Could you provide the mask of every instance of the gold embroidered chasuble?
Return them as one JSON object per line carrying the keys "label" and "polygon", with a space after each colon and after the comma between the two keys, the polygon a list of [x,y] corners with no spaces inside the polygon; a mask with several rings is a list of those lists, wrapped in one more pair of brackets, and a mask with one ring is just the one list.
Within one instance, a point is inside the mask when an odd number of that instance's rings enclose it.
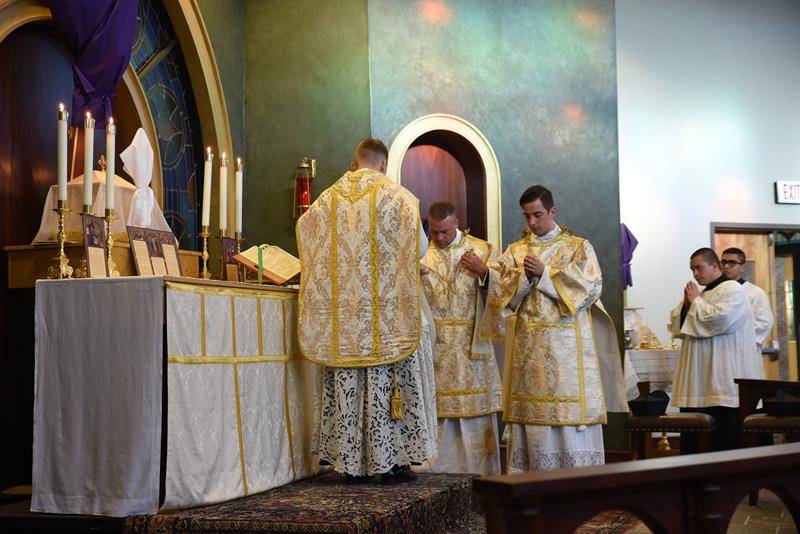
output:
{"label": "gold embroidered chasuble", "polygon": [[[593,314],[606,314],[598,307],[602,286],[601,271],[593,248],[589,242],[566,231],[562,231],[549,241],[538,241],[533,233],[512,244],[490,268],[487,314],[482,329],[482,335],[506,338],[506,353],[504,367],[504,420],[511,423],[554,426],[606,423],[606,408],[597,347]],[[517,305],[519,288],[529,285],[522,265],[527,254],[536,255],[545,265],[546,275],[533,281],[528,292]],[[516,305],[516,313],[506,325],[506,317],[513,312],[506,307]]]}
{"label": "gold embroidered chasuble", "polygon": [[347,173],[321,195],[298,221],[296,231],[301,267],[299,298],[298,342],[301,354],[309,360],[325,366],[353,368],[390,364],[407,358],[417,349],[420,337],[419,231],[418,200],[408,191],[375,170],[361,169]]}
{"label": "gold embroidered chasuble", "polygon": [[498,368],[491,340],[480,339],[478,334],[484,313],[484,298],[480,288],[480,281],[460,267],[459,263],[463,254],[470,250],[485,262],[496,260],[497,255],[486,241],[462,233],[460,238],[446,248],[430,246],[420,263],[429,271],[422,276],[422,284],[436,325],[436,340],[434,346],[437,412],[438,418],[453,418],[474,417],[500,411],[502,404],[502,393]]}

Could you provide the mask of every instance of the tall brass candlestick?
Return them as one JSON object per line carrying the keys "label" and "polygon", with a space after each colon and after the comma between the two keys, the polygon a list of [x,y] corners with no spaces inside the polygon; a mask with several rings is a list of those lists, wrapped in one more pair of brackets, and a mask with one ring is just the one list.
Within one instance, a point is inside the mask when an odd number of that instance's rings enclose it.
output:
{"label": "tall brass candlestick", "polygon": [[220,272],[219,276],[221,281],[226,279],[225,262],[225,255],[223,239],[225,236],[225,229],[218,229],[218,237],[220,241]]}
{"label": "tall brass candlestick", "polygon": [[57,240],[59,245],[59,251],[57,256],[53,260],[54,264],[48,268],[48,279],[61,279],[72,278],[73,268],[68,265],[69,261],[64,251],[65,235],[65,219],[66,215],[69,211],[66,200],[57,200],[57,208],[53,209],[59,216]]}
{"label": "tall brass candlestick", "polygon": [[[84,252],[84,256],[81,260],[78,267],[74,270],[73,275],[76,278],[87,278],[87,260]],[[84,203],[83,205],[82,214],[92,214],[92,205]]]}
{"label": "tall brass candlestick", "polygon": [[[237,231],[235,233],[236,245],[236,249],[238,255],[241,251],[241,244],[243,240],[242,232]],[[242,265],[240,263],[237,268],[239,275],[239,279],[241,282],[245,282],[245,271]]]}
{"label": "tall brass candlestick", "polygon": [[208,226],[202,226],[200,235],[202,239],[203,246],[202,251],[202,261],[201,278],[206,279],[210,279],[212,274],[208,271],[207,262],[209,257],[208,250],[208,239],[211,235]]}
{"label": "tall brass candlestick", "polygon": [[107,249],[107,261],[108,273],[110,277],[118,277],[120,274],[117,269],[114,261],[112,257],[112,249],[114,243],[111,230],[112,222],[118,219],[114,215],[114,209],[106,209],[105,212],[106,227]]}

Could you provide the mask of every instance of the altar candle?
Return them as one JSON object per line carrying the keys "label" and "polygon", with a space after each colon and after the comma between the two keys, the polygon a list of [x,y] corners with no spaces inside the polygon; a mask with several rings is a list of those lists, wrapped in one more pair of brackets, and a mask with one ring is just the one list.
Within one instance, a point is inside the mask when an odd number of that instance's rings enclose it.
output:
{"label": "altar candle", "polygon": [[235,232],[240,233],[242,232],[242,203],[243,181],[243,164],[240,156],[237,160],[235,176]]}
{"label": "altar candle", "polygon": [[202,226],[207,228],[209,226],[210,218],[210,201],[211,193],[212,167],[213,155],[210,147],[208,147],[204,163],[203,199],[202,206]]}
{"label": "altar candle", "polygon": [[107,210],[114,210],[115,190],[115,141],[116,127],[112,116],[107,127],[106,144],[106,157],[107,161],[106,168],[106,204],[105,206]]}
{"label": "altar candle", "polygon": [[84,187],[83,204],[86,206],[91,206],[93,199],[92,189],[93,187],[93,161],[94,147],[93,148],[95,120],[92,117],[90,112],[87,112],[84,127]]}
{"label": "altar candle", "polygon": [[60,103],[58,114],[58,150],[57,159],[58,163],[57,167],[58,201],[67,201],[67,166],[68,144],[68,120],[69,114],[63,103]]}
{"label": "altar candle", "polygon": [[225,152],[222,152],[220,160],[220,169],[219,190],[220,194],[219,199],[219,230],[223,232],[227,229],[227,165],[228,161]]}

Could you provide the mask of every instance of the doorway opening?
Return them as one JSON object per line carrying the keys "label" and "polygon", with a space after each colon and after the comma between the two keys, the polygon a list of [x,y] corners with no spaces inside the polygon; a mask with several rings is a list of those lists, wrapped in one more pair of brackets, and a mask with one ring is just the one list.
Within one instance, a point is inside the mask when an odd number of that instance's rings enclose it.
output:
{"label": "doorway opening", "polygon": [[469,122],[456,116],[444,114],[433,114],[414,120],[401,130],[390,145],[386,176],[406,187],[420,199],[420,214],[425,220],[429,204],[438,200],[450,200],[455,206],[462,229],[469,228],[472,235],[488,241],[497,249],[501,244],[500,176],[498,161],[492,148],[485,136]]}
{"label": "doorway opening", "polygon": [[711,244],[720,257],[726,248],[735,247],[744,251],[746,258],[746,270],[742,277],[765,291],[769,298],[773,319],[772,329],[764,343],[763,354],[766,379],[798,381],[798,360],[797,341],[800,336],[800,325],[796,322],[795,310],[800,302],[800,291],[796,282],[800,276],[800,225],[717,223],[711,222]]}
{"label": "doorway opening", "polygon": [[431,203],[440,200],[452,201],[456,208],[456,215],[459,220],[461,230],[469,230],[470,234],[486,240],[486,189],[485,174],[478,153],[468,141],[459,135],[445,130],[437,130],[423,134],[412,143],[403,158],[401,171],[403,179],[403,185],[420,199],[420,215],[427,230],[427,210]]}

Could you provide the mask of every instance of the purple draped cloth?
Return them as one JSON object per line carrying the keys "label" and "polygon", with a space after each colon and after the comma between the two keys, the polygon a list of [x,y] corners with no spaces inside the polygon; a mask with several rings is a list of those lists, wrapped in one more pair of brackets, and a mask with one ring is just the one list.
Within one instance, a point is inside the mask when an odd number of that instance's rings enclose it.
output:
{"label": "purple draped cloth", "polygon": [[623,290],[633,285],[632,281],[631,264],[633,253],[639,242],[624,223],[621,223],[621,230],[622,269],[623,277]]}
{"label": "purple draped cloth", "polygon": [[111,98],[115,96],[114,91],[130,61],[131,51],[137,23],[137,0],[51,0],[50,7],[56,27],[64,43],[74,55],[73,73],[75,81],[72,106],[71,125],[78,127],[83,126],[85,112],[91,112],[96,121],[96,127],[102,130],[111,114]]}

